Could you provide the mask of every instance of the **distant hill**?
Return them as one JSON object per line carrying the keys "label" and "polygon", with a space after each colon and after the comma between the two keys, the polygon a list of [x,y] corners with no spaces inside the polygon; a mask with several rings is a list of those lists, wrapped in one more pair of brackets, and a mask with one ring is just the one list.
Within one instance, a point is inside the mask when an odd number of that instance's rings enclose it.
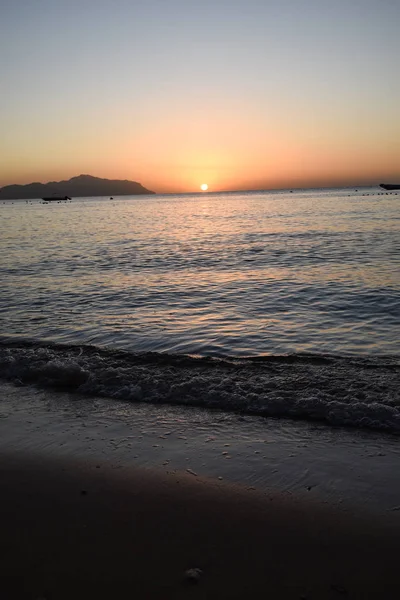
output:
{"label": "distant hill", "polygon": [[51,182],[44,184],[37,182],[25,185],[10,185],[0,188],[0,199],[28,199],[41,198],[54,195],[59,196],[79,197],[100,196],[134,195],[143,194],[152,194],[156,193],[145,188],[139,183],[127,180],[112,180],[99,178],[88,175],[79,175],[68,180],[57,182]]}

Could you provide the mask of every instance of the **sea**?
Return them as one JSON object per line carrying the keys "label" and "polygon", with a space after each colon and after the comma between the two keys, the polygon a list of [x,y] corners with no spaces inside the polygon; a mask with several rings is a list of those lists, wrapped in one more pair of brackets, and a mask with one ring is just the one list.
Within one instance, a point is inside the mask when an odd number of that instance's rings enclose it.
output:
{"label": "sea", "polygon": [[[101,413],[117,411],[121,423],[139,419],[143,429],[143,410],[161,410],[170,430],[172,415],[189,427],[192,417],[202,435],[226,419],[235,419],[235,440],[251,421],[258,440],[262,429],[272,434],[291,422],[296,427],[317,428],[320,436],[351,430],[369,436],[370,444],[377,433],[395,439],[400,433],[400,192],[385,192],[378,187],[348,188],[83,198],[47,203],[37,199],[0,202],[0,376],[3,386],[3,414],[11,418],[18,403],[12,388],[32,407],[33,389],[37,403],[40,394],[69,394],[65,406],[71,406],[71,397],[93,407],[93,398],[101,402]],[[153,411],[149,420],[160,423]]]}

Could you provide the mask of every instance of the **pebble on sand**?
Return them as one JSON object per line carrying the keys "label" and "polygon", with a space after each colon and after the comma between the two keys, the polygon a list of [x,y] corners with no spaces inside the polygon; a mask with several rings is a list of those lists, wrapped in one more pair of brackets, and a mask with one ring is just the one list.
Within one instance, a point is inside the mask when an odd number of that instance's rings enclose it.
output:
{"label": "pebble on sand", "polygon": [[191,568],[185,571],[185,577],[186,581],[194,583],[198,582],[203,573],[202,569],[196,568]]}
{"label": "pebble on sand", "polygon": [[347,590],[343,586],[335,584],[331,584],[331,590],[338,593],[343,595],[347,595]]}

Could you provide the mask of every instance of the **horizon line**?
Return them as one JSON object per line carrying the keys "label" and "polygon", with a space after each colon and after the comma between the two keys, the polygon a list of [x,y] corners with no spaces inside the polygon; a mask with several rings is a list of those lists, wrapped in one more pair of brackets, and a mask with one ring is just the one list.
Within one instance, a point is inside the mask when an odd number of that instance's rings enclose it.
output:
{"label": "horizon line", "polygon": [[[150,190],[156,195],[189,195],[193,194],[208,195],[212,194],[258,192],[305,190],[320,189],[340,189],[356,188],[379,187],[382,183],[375,182],[373,183],[357,183],[327,184],[318,185],[314,184],[303,186],[287,186],[287,185],[275,187],[256,187],[215,190],[209,189],[205,191],[198,190],[186,191],[162,191]],[[27,183],[14,183],[2,185],[0,191],[4,188],[11,186],[19,186],[23,187],[36,184],[43,185],[66,182],[83,176],[108,181],[120,181],[133,183],[137,183],[148,189],[148,187],[136,180],[126,178],[122,179],[100,177],[86,173],[81,173],[68,178],[70,179],[50,180],[45,182],[41,181],[34,181]]]}

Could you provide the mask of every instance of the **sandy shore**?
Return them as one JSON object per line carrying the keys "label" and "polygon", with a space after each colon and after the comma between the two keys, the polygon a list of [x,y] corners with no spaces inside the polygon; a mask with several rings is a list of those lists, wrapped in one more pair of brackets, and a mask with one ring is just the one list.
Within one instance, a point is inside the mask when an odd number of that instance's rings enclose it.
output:
{"label": "sandy shore", "polygon": [[[362,515],[282,494],[273,495],[184,473],[167,473],[127,467],[115,468],[109,463],[80,463],[68,459],[3,452],[0,457],[0,510],[1,527],[0,598],[60,599],[95,598],[281,598],[285,599],[364,598],[399,598],[398,562],[400,543],[398,513],[385,516]],[[201,569],[202,573],[197,584],[185,581],[185,571],[192,568]]]}
{"label": "sandy shore", "polygon": [[168,471],[186,471],[187,467],[200,475],[244,485],[266,492],[272,489],[337,505],[350,504],[379,513],[391,513],[400,503],[400,481],[398,470],[400,451],[397,437],[349,429],[331,428],[311,423],[249,417],[199,409],[128,403],[115,400],[80,397],[74,394],[57,393],[0,383],[0,452],[22,452],[27,455],[43,455],[67,459],[110,462],[115,466],[134,466]]}

